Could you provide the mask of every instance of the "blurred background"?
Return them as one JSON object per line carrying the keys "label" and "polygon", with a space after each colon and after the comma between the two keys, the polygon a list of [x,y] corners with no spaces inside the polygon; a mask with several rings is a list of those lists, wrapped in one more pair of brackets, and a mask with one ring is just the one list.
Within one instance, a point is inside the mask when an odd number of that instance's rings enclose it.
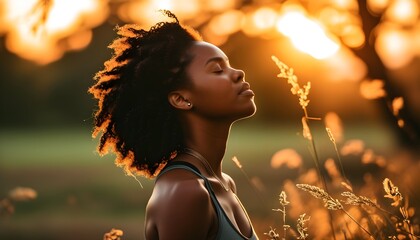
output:
{"label": "blurred background", "polygon": [[[310,122],[322,166],[337,156],[325,129],[325,125],[333,131],[346,173],[357,189],[362,189],[373,176],[381,186],[382,176],[395,177],[393,181],[400,184],[402,193],[409,194],[411,204],[419,203],[419,193],[415,186],[418,182],[420,134],[420,3],[416,0],[286,0],[72,0],[0,0],[0,239],[101,239],[104,234],[115,227],[124,231],[124,239],[142,239],[144,210],[153,186],[153,180],[139,179],[143,187],[113,164],[113,155],[101,157],[94,151],[98,140],[91,138],[92,116],[96,103],[86,91],[94,83],[92,78],[112,53],[107,47],[116,36],[114,27],[126,23],[136,23],[147,29],[158,21],[167,20],[157,10],[168,9],[174,12],[181,22],[199,30],[205,40],[218,46],[230,57],[231,66],[245,70],[247,80],[256,94],[257,114],[252,118],[239,122],[233,126],[224,163],[224,171],[233,176],[239,188],[239,195],[248,211],[260,236],[272,226],[281,226],[281,217],[270,209],[278,207],[278,195],[289,181],[298,181],[314,167],[307,142],[302,135],[302,118],[304,114],[296,96],[292,94],[286,80],[277,78],[279,70],[271,59],[272,54],[294,69],[301,85],[311,81],[308,114],[322,120]],[[235,155],[244,167],[239,168],[231,160]]]}

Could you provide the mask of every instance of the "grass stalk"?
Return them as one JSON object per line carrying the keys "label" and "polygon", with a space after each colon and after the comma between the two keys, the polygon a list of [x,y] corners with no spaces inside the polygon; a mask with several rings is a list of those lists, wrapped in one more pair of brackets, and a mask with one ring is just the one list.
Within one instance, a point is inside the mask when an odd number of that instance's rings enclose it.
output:
{"label": "grass stalk", "polygon": [[354,217],[343,208],[341,210],[354,222],[366,233],[370,236],[370,239],[375,239],[371,233],[365,228],[355,219],[354,218]]}

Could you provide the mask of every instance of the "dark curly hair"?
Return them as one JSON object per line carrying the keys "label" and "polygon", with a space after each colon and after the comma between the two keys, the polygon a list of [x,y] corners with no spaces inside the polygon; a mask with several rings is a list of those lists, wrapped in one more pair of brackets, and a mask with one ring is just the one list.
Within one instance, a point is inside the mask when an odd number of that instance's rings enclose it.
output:
{"label": "dark curly hair", "polygon": [[96,74],[94,78],[97,82],[88,90],[98,101],[98,110],[95,112],[93,138],[102,132],[98,148],[98,152],[102,155],[107,153],[110,147],[116,154],[116,164],[124,168],[129,174],[134,173],[150,178],[156,176],[165,165],[183,146],[183,135],[176,111],[170,104],[167,97],[170,92],[189,83],[185,70],[193,56],[188,56],[187,51],[194,41],[201,41],[199,34],[190,28],[181,25],[175,15],[169,11],[164,10],[163,13],[172,19],[172,21],[157,23],[147,31],[134,24],[128,24],[116,28],[118,36],[109,46],[114,52],[113,56],[104,63],[104,69]]}

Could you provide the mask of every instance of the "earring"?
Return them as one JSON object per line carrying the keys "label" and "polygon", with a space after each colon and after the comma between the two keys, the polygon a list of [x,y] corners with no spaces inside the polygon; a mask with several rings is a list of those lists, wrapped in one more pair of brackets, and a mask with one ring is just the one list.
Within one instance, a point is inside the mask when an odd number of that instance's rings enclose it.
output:
{"label": "earring", "polygon": [[187,104],[187,106],[191,107],[189,106],[193,105],[189,102]]}

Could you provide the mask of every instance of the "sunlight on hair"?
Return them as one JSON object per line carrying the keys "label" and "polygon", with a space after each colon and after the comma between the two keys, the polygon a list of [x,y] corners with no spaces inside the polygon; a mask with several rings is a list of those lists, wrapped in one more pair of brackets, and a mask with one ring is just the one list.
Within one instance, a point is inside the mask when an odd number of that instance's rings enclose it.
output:
{"label": "sunlight on hair", "polygon": [[140,186],[142,188],[144,188],[142,184],[138,178],[127,168],[126,170],[125,168],[125,171],[126,175],[134,178]]}
{"label": "sunlight on hair", "polygon": [[337,40],[328,35],[320,24],[309,18],[305,14],[302,10],[293,10],[291,9],[280,16],[277,22],[277,30],[291,39],[294,46],[298,49],[308,54],[317,59],[325,59],[335,54],[338,50],[340,46]]}

